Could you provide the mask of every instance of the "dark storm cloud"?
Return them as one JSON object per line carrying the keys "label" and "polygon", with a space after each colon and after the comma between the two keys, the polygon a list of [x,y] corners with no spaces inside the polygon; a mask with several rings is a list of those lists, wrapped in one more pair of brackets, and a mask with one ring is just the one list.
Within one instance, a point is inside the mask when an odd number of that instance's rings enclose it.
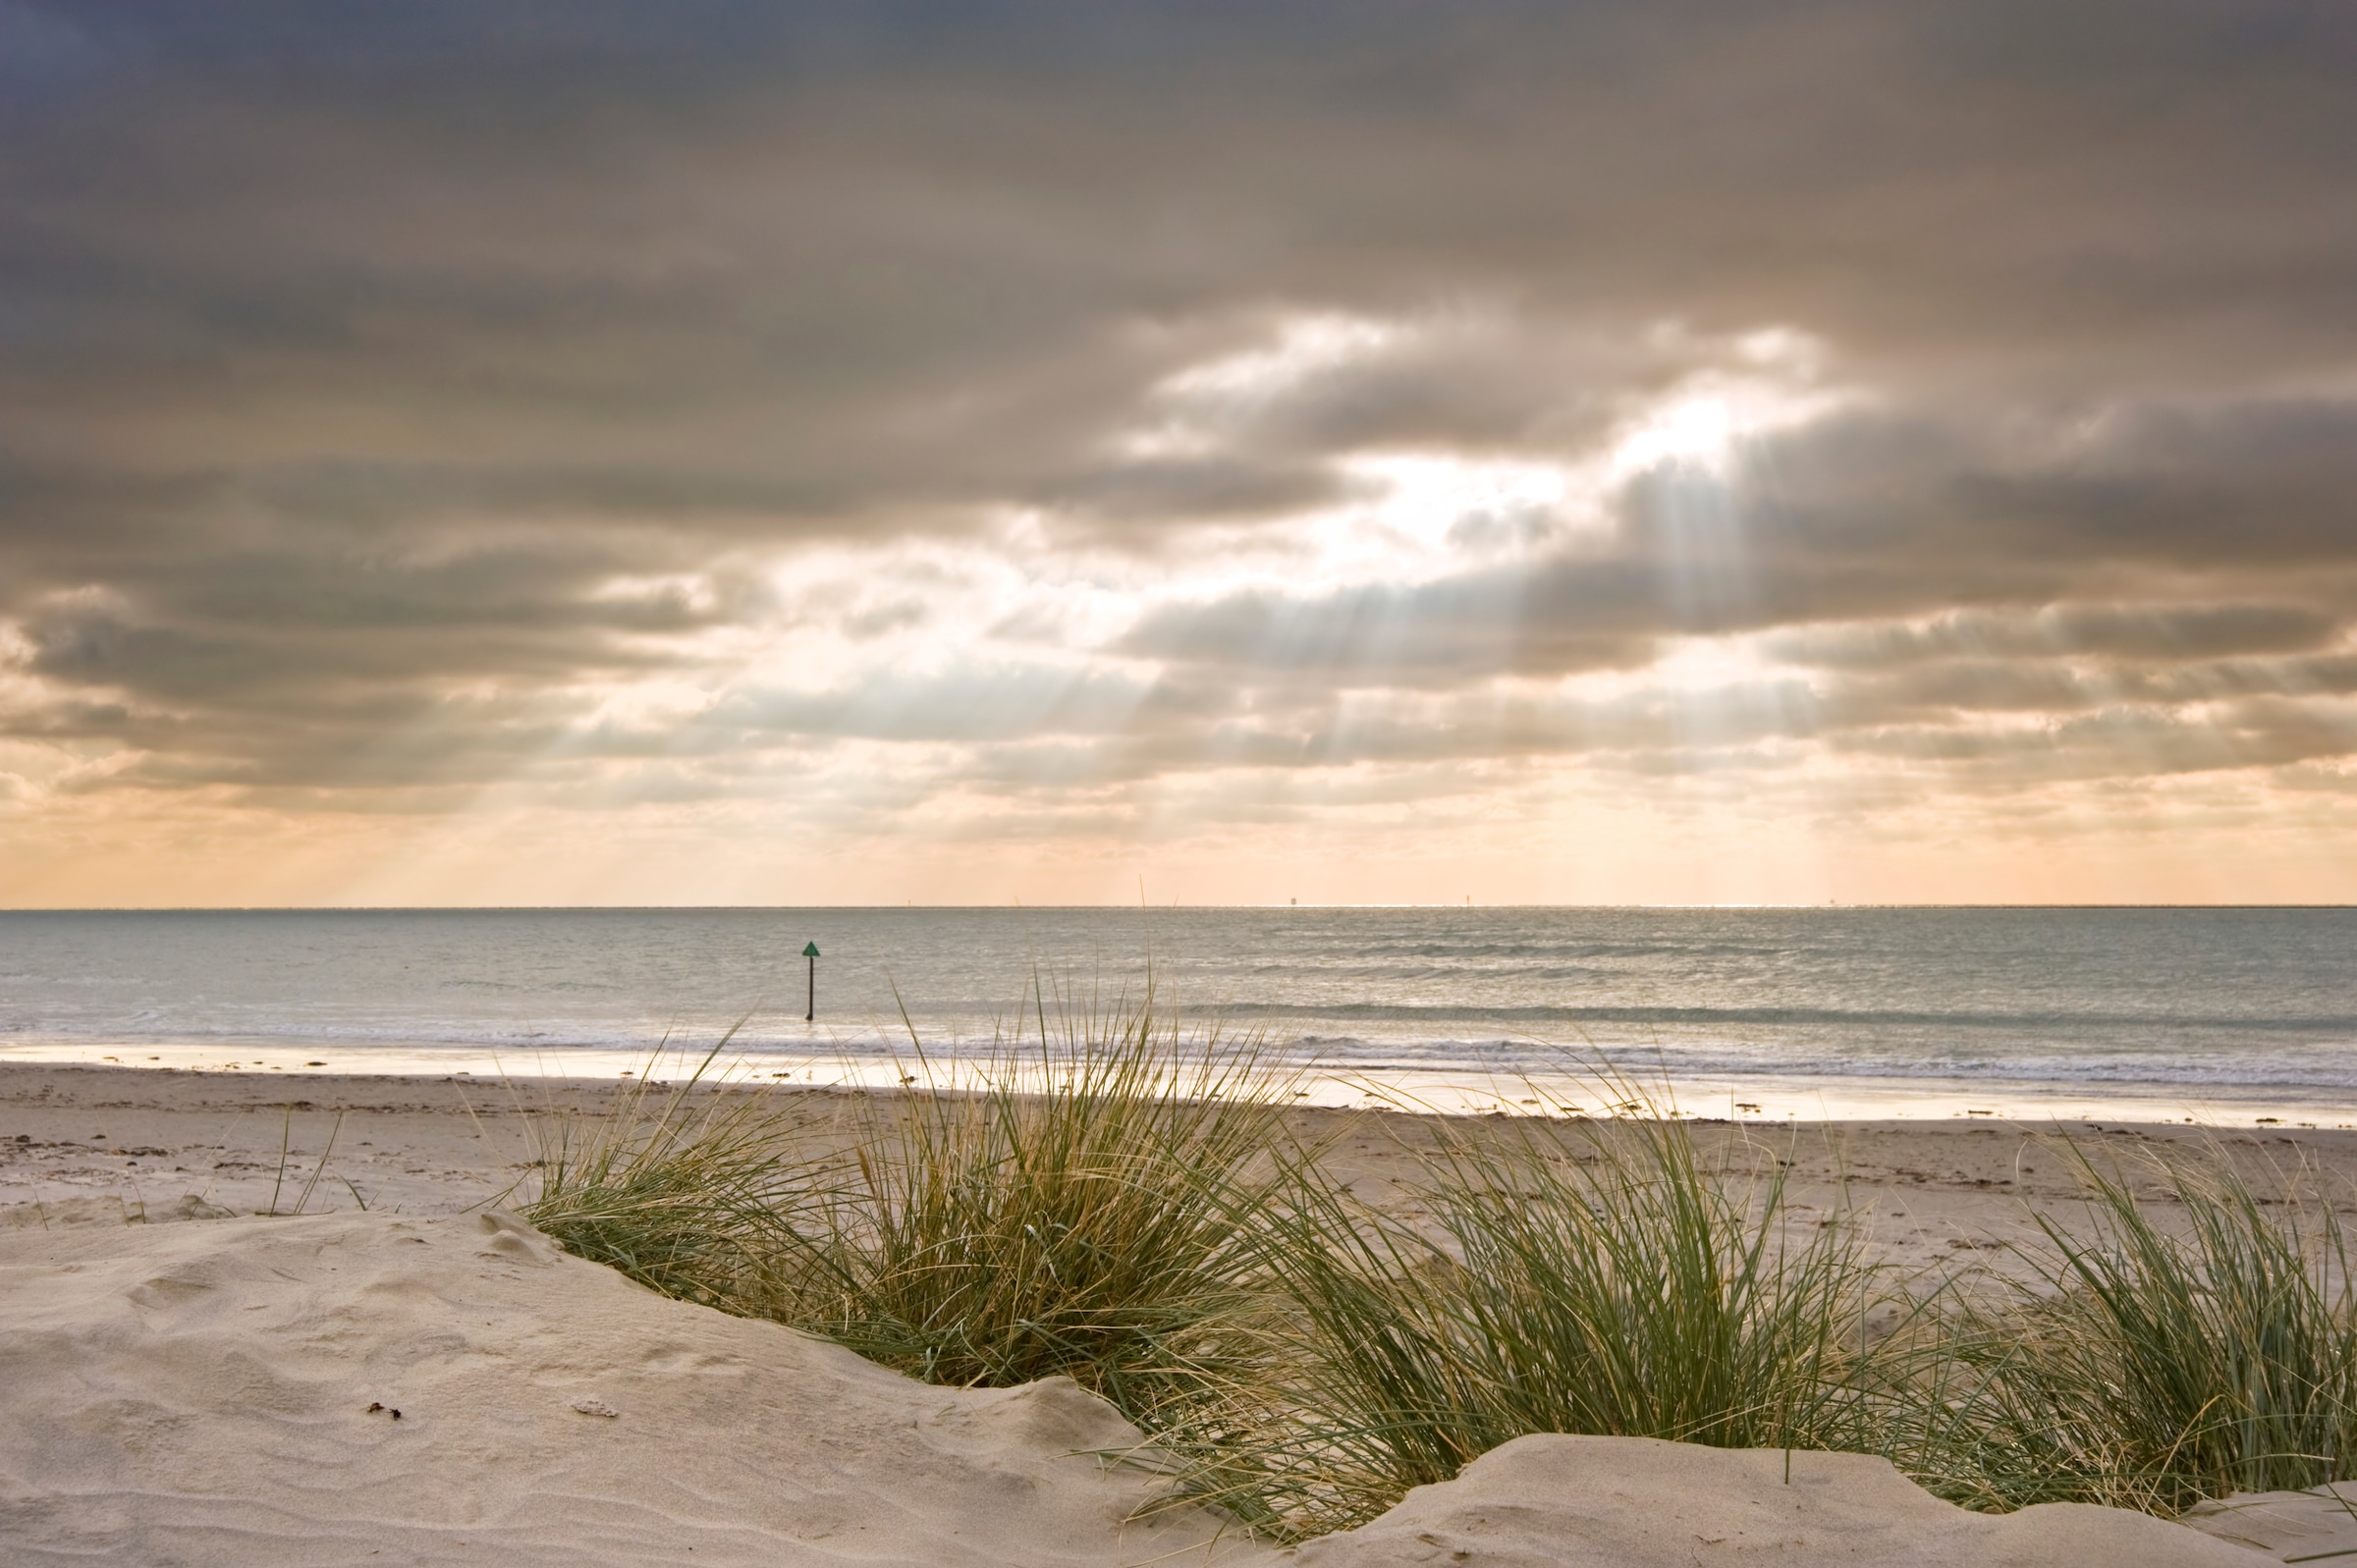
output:
{"label": "dark storm cloud", "polygon": [[[2076,725],[2127,704],[2247,701],[2228,757],[2320,757],[2341,731],[2301,703],[2346,691],[2333,660],[2357,608],[2357,14],[2270,0],[2168,6],[2088,3],[1063,7],[510,4],[68,7],[0,0],[0,669],[40,684],[3,723],[22,734],[113,734],[153,754],[123,781],[241,779],[265,788],[489,778],[537,758],[630,752],[628,735],[569,730],[568,685],[666,668],[681,640],[790,615],[746,559],[804,542],[983,536],[989,514],[1033,508],[1047,539],[1170,559],[1202,534],[1363,496],[1343,460],[1381,448],[1562,460],[1590,455],[1630,411],[1697,372],[1743,368],[1740,335],[1771,326],[1805,332],[1860,402],[1753,445],[1726,473],[1659,469],[1611,495],[1601,529],[1540,540],[1533,560],[1348,588],[1259,589],[1150,610],[1114,647],[1162,673],[1109,675],[1085,702],[1027,673],[884,696],[756,700],[694,734],[988,738],[1135,727],[1126,774],[1228,757],[1322,761],[1618,745],[1644,727],[1550,719],[1512,733],[1325,729],[1338,693],[1379,685],[1440,696],[1492,677],[1635,669],[1674,637],[1745,631],[1811,676],[1818,707],[1778,733],[1845,726],[1894,755],[1962,712],[2048,712]],[[1259,351],[1304,311],[1394,323],[1395,336],[1243,392],[1188,382],[1189,367]],[[923,599],[846,612],[850,636],[927,623]]]}

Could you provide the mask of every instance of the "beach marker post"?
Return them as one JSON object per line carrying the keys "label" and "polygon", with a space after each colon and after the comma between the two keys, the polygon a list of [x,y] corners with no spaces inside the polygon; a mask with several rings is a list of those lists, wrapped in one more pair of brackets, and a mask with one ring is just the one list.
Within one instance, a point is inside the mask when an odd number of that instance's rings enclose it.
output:
{"label": "beach marker post", "polygon": [[821,954],[814,942],[809,942],[804,947],[803,954],[808,961],[809,978],[808,985],[808,1000],[805,1021],[814,1021],[815,1013],[815,961]]}

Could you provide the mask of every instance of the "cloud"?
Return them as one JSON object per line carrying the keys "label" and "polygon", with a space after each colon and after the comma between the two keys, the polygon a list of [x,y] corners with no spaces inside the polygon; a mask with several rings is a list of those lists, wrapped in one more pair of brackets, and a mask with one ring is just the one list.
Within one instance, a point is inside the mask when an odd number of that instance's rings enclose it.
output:
{"label": "cloud", "polygon": [[236,799],[275,813],[456,811],[491,793],[589,810],[784,798],[836,768],[830,831],[888,831],[956,799],[1020,800],[1027,831],[1181,833],[1161,810],[1305,823],[1306,782],[1516,801],[1539,767],[1626,781],[1768,776],[1969,800],[2202,773],[2316,784],[2346,756],[2357,590],[2357,219],[2346,130],[2357,23],[2298,4],[1729,5],[1115,8],[1050,17],[1025,7],[604,6],[71,10],[12,0],[1,21],[0,304],[0,740],[34,749],[14,798]]}
{"label": "cloud", "polygon": [[2058,605],[2030,613],[1952,614],[1922,624],[1900,622],[1802,630],[1780,635],[1769,644],[1776,656],[1794,664],[1842,669],[1887,669],[1938,660],[2085,656],[2113,659],[2179,660],[2237,654],[2302,652],[2330,643],[2339,627],[2336,620],[2316,607],[2293,604]]}

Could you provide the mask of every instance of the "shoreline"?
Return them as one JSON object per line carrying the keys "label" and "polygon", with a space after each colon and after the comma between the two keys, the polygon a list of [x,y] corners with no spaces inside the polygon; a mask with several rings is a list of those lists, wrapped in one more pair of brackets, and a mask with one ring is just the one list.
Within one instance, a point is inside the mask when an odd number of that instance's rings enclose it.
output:
{"label": "shoreline", "polygon": [[[1666,1076],[1640,1066],[1641,1052],[1597,1052],[1595,1058],[1631,1084],[1657,1089],[1686,1115],[1767,1126],[1891,1121],[2132,1122],[2142,1125],[2357,1131],[2357,1097],[2295,1087],[2274,1090],[2232,1085],[2206,1096],[2185,1085],[2125,1083],[2115,1087],[2047,1081],[1852,1076]],[[232,1039],[199,1043],[60,1041],[0,1045],[0,1071],[72,1065],[233,1077],[470,1078],[480,1083],[618,1082],[651,1071],[685,1077],[710,1048],[568,1046],[508,1051],[434,1042],[375,1042],[356,1048],[335,1042]],[[1442,1115],[1599,1108],[1596,1079],[1581,1070],[1522,1073],[1397,1066],[1359,1069],[1276,1056],[1279,1071],[1299,1070],[1306,1104],[1333,1108],[1375,1108],[1405,1104]],[[773,1080],[798,1087],[879,1088],[897,1085],[908,1057],[847,1043],[834,1050],[748,1052],[728,1056],[734,1078]],[[946,1053],[932,1058],[955,1076],[975,1058]]]}

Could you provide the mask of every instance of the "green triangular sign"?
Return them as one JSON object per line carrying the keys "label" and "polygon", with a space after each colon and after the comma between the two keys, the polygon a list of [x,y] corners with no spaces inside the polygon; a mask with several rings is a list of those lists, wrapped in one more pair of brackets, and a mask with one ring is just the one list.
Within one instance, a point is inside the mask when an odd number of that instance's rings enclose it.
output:
{"label": "green triangular sign", "polygon": [[807,944],[802,952],[803,956],[813,958],[821,955],[814,942]]}

